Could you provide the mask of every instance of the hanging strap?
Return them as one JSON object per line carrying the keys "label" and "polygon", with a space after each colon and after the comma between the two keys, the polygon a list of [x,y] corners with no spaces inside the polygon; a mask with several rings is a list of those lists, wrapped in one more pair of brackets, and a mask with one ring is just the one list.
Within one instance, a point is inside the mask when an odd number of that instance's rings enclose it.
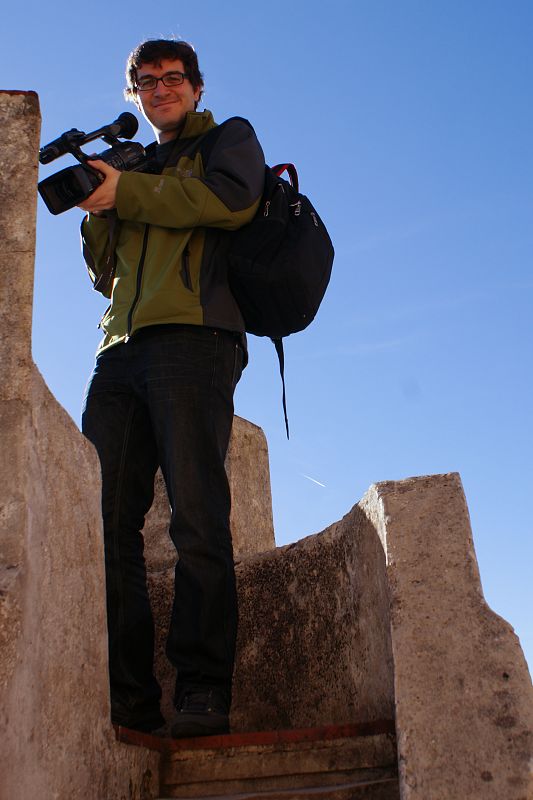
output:
{"label": "hanging strap", "polygon": [[299,183],[298,174],[295,165],[291,163],[283,163],[271,167],[271,169],[279,178],[285,171],[288,173],[291,186],[295,189],[295,191],[299,192]]}
{"label": "hanging strap", "polygon": [[271,340],[273,343],[278,357],[280,373],[282,382],[282,403],[283,407],[287,439],[289,439],[289,427],[286,403],[286,394],[284,376],[284,354],[282,338],[272,338]]}

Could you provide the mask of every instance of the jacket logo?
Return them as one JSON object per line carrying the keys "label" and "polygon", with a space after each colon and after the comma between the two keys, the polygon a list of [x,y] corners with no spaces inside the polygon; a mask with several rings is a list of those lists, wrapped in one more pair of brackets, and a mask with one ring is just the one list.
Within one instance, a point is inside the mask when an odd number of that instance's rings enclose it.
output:
{"label": "jacket logo", "polygon": [[162,177],[157,185],[153,188],[154,193],[159,193],[162,191],[164,184],[165,181],[163,177]]}
{"label": "jacket logo", "polygon": [[185,169],[183,168],[177,167],[176,170],[176,174],[180,177],[186,178],[191,177],[192,177],[193,173],[193,172],[192,168]]}

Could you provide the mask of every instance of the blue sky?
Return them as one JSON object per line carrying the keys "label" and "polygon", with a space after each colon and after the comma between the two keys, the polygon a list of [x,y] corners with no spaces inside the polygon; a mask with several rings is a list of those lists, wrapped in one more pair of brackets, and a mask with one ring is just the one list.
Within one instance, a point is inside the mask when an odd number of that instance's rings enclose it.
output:
{"label": "blue sky", "polygon": [[[70,127],[91,130],[132,108],[122,100],[124,62],[130,49],[143,38],[176,35],[195,44],[206,79],[205,103],[219,121],[237,113],[252,120],[270,163],[288,160],[296,162],[303,191],[309,194],[329,229],[337,251],[331,285],[314,325],[286,341],[286,371],[291,440],[285,440],[276,358],[269,341],[250,339],[251,362],[236,392],[236,412],[263,427],[268,437],[277,542],[282,544],[316,532],[343,516],[375,481],[459,470],[465,487],[485,595],[491,607],[515,627],[529,662],[533,663],[532,598],[532,383],[531,370],[533,117],[531,95],[533,72],[533,3],[518,0],[328,2],[204,3],[188,7],[162,0],[155,8],[136,0],[117,7],[97,0],[87,8],[60,0],[49,10],[32,1],[11,8],[4,24],[4,87],[39,92],[45,143]],[[76,421],[99,336],[96,326],[106,302],[90,289],[79,252],[77,209],[53,218],[39,202],[33,355],[52,390]],[[151,131],[142,120],[137,140],[151,142]],[[43,176],[69,164],[66,158],[43,170]]]}

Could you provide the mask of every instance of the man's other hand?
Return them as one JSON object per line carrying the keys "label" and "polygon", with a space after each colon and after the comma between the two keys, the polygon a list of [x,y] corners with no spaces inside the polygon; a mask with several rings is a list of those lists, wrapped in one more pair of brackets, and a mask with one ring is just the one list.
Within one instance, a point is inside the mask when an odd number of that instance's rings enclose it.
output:
{"label": "man's other hand", "polygon": [[79,204],[79,207],[86,211],[97,214],[100,212],[114,208],[116,203],[116,194],[118,181],[122,173],[98,158],[87,162],[89,166],[93,167],[103,174],[105,178],[101,185],[94,190],[83,202]]}

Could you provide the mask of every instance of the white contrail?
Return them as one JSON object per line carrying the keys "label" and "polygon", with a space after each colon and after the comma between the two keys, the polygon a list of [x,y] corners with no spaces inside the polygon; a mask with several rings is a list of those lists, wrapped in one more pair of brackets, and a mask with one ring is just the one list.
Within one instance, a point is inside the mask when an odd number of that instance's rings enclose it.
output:
{"label": "white contrail", "polygon": [[326,488],[326,485],[315,479],[303,473],[301,473],[302,476],[316,484],[324,488]]}

